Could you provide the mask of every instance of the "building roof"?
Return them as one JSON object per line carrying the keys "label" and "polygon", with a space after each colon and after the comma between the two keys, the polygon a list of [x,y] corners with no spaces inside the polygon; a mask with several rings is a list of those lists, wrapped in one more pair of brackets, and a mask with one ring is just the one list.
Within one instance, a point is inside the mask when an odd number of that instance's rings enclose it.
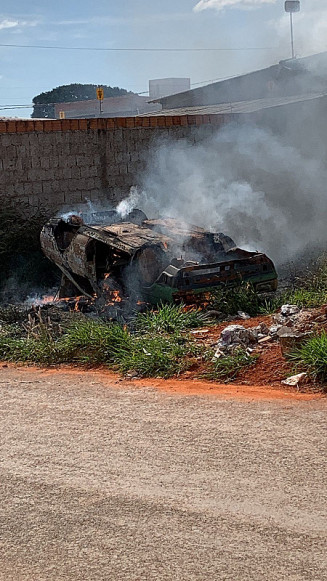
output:
{"label": "building roof", "polygon": [[286,96],[307,93],[309,87],[314,91],[323,91],[327,86],[327,52],[303,58],[284,60],[275,65],[245,74],[177,94],[154,100],[153,102],[161,103],[164,109],[180,108],[207,105],[223,104],[229,102],[248,101],[256,98],[260,99],[270,96]]}
{"label": "building roof", "polygon": [[327,98],[327,92],[325,93],[316,93],[286,97],[274,97],[247,101],[243,101],[210,105],[187,107],[181,107],[173,109],[164,109],[160,111],[139,115],[139,117],[158,116],[204,115],[231,114],[253,113],[265,109],[277,107],[314,100],[325,98]]}
{"label": "building roof", "polygon": [[[148,104],[149,98],[132,93],[126,95],[104,98],[101,106],[102,112],[102,116],[112,117],[129,116],[134,116],[140,113],[145,113],[148,111],[155,111],[160,109],[160,105],[156,104]],[[60,111],[65,113],[66,118],[99,117],[99,112],[100,102],[96,99],[87,99],[87,100],[59,103],[55,104],[55,114],[58,119]]]}

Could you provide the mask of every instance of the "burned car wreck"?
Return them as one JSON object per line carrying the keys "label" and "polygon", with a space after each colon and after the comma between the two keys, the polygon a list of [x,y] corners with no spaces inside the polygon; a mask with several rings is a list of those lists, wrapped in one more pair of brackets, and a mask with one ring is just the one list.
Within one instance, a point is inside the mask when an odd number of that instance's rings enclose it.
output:
{"label": "burned car wreck", "polygon": [[232,239],[221,233],[214,233],[174,219],[148,219],[141,210],[134,210],[123,219],[116,210],[87,214],[69,215],[66,219],[62,217],[52,219],[43,227],[40,238],[44,254],[62,270],[62,280],[59,296],[64,297],[81,295],[101,299],[118,295],[126,297],[132,297],[154,304],[161,302],[191,302],[218,287],[239,285],[242,281],[250,282],[257,291],[274,291],[277,287],[277,274],[272,262],[264,253],[247,251],[236,247]]}

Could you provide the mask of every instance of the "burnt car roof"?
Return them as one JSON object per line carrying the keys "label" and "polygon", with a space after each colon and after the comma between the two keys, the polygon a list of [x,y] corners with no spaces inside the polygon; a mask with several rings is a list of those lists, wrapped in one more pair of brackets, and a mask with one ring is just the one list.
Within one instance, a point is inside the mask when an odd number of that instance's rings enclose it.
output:
{"label": "burnt car roof", "polygon": [[137,250],[142,248],[145,246],[159,244],[165,246],[168,242],[172,242],[171,238],[150,229],[146,227],[127,222],[123,222],[118,224],[102,225],[91,226],[83,225],[79,228],[79,232],[89,236],[113,247],[117,247],[128,254],[133,255]]}

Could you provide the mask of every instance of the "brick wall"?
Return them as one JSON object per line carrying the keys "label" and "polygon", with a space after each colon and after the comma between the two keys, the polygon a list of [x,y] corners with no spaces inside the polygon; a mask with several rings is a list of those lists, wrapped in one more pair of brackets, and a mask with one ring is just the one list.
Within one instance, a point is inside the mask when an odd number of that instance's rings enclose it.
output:
{"label": "brick wall", "polygon": [[0,169],[1,173],[0,192],[2,197],[9,196],[17,205],[21,199],[33,206],[40,205],[51,208],[64,208],[89,199],[93,201],[105,199],[114,204],[124,198],[129,192],[131,186],[139,184],[142,174],[146,169],[150,149],[156,147],[161,138],[172,139],[186,138],[196,142],[210,135],[220,126],[233,120],[234,115],[206,115],[201,116],[152,117],[68,120],[0,121]]}

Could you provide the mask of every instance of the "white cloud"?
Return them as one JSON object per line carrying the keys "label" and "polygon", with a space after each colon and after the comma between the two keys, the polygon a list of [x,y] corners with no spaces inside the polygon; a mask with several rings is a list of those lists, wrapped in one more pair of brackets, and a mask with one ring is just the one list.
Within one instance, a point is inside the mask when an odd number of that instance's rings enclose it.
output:
{"label": "white cloud", "polygon": [[174,13],[170,12],[168,13],[147,14],[139,16],[135,15],[128,17],[123,16],[121,17],[109,17],[105,16],[99,17],[91,17],[87,19],[74,19],[54,21],[52,24],[63,26],[80,26],[84,25],[109,26],[125,25],[129,26],[154,24],[175,21],[184,21],[190,17],[189,11],[184,13],[178,12]]}
{"label": "white cloud", "polygon": [[4,20],[0,20],[0,30],[5,29],[14,28],[18,26],[19,24],[20,23],[16,20],[2,19]]}
{"label": "white cloud", "polygon": [[0,30],[9,29],[19,28],[24,27],[33,27],[37,25],[38,21],[15,20],[8,18],[4,18],[6,19],[0,19]]}
{"label": "white cloud", "polygon": [[208,9],[215,9],[219,11],[223,10],[227,8],[241,8],[245,9],[254,8],[258,8],[264,5],[271,4],[275,4],[277,0],[201,0],[195,5],[194,10],[195,12],[199,12]]}

